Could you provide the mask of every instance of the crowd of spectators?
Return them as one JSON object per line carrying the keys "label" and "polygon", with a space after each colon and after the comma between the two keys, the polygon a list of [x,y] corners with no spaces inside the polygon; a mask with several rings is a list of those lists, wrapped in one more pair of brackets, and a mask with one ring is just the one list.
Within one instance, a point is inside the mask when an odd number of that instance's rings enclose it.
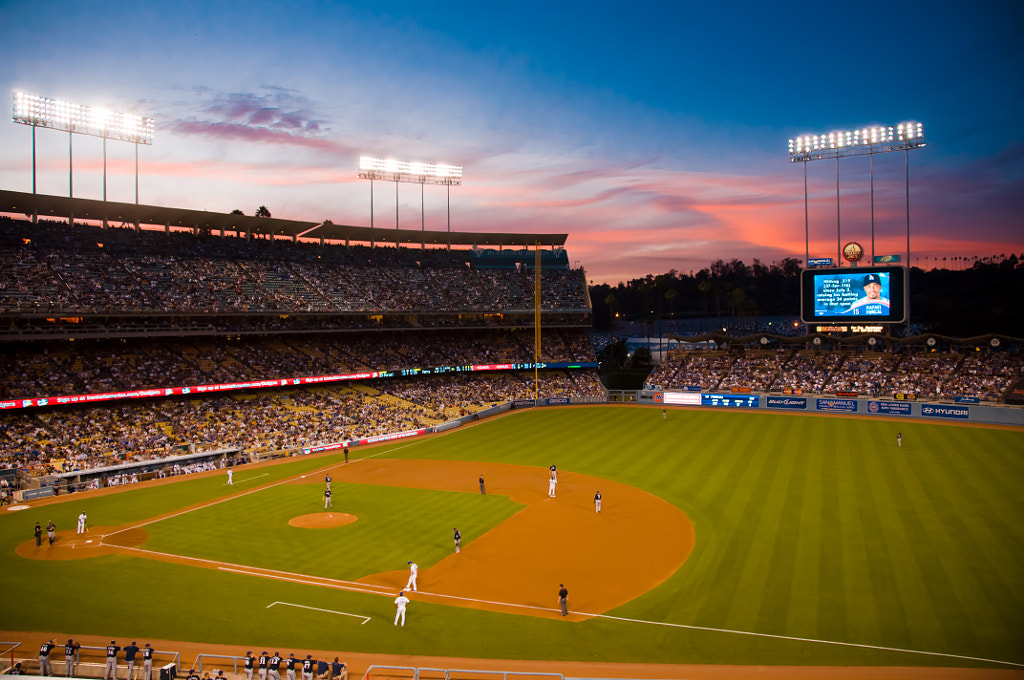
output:
{"label": "crowd of spectators", "polygon": [[[456,373],[447,375],[365,381],[340,386],[286,389],[215,397],[172,398],[149,401],[121,403],[116,406],[87,406],[51,410],[0,412],[0,465],[30,470],[37,475],[95,468],[129,462],[157,460],[178,454],[236,448],[246,460],[266,454],[435,426],[509,400],[534,398],[533,372],[510,371],[493,374]],[[538,384],[540,397],[601,397],[604,393],[594,369],[573,372],[541,371]]]}
{"label": "crowd of spectators", "polygon": [[[227,238],[217,236],[41,222],[37,224],[0,217],[0,313],[49,312],[57,314],[151,314],[174,315],[245,313],[468,313],[500,314],[534,309],[534,273],[531,267],[487,268],[472,251],[335,245]],[[541,269],[541,310],[586,312],[589,306],[583,269],[571,269],[566,261],[561,266]]]}
{"label": "crowd of spectators", "polygon": [[[534,361],[533,330],[492,329],[464,331],[427,330],[389,333],[303,334],[268,336],[220,336],[132,340],[82,340],[71,342],[6,343],[0,346],[0,399],[28,398],[208,384],[334,374],[363,371],[400,371],[405,369],[484,364],[529,363]],[[581,331],[553,331],[543,333],[540,359],[544,362],[594,362],[595,356],[586,334]]]}
{"label": "crowd of spectators", "polygon": [[669,390],[698,385],[705,390],[724,390],[739,387],[758,392],[779,392],[787,390],[828,394],[852,392],[867,396],[882,396],[900,393],[935,399],[951,399],[957,396],[977,397],[981,400],[999,400],[1010,385],[1024,376],[1024,355],[1018,352],[988,352],[954,353],[923,352],[881,353],[782,349],[778,350],[756,350],[748,352],[672,350],[646,381]]}

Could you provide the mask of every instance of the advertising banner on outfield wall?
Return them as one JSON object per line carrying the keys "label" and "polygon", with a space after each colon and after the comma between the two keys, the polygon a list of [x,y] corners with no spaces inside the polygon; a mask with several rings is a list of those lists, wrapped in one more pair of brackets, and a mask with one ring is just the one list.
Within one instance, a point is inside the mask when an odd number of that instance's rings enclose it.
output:
{"label": "advertising banner on outfield wall", "polygon": [[907,416],[911,415],[911,410],[912,404],[908,402],[880,401],[868,401],[868,412],[872,414],[887,415],[903,415]]}
{"label": "advertising banner on outfield wall", "polygon": [[858,401],[854,399],[824,398],[816,398],[816,407],[818,411],[841,412],[857,412],[858,408]]}
{"label": "advertising banner on outfield wall", "polygon": [[699,392],[664,392],[664,404],[701,405],[701,396]]}
{"label": "advertising banner on outfield wall", "polygon": [[921,409],[921,416],[934,417],[964,419],[970,419],[970,408],[967,406],[954,406],[927,404],[922,404]]}
{"label": "advertising banner on outfield wall", "polygon": [[779,396],[767,396],[767,406],[770,408],[793,409],[807,409],[807,398],[803,397]]}

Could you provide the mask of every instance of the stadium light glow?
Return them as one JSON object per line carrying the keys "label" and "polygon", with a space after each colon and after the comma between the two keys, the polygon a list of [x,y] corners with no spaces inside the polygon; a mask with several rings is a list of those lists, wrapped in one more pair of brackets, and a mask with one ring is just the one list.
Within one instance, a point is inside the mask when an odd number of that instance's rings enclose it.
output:
{"label": "stadium light glow", "polygon": [[790,162],[803,162],[915,149],[926,146],[922,123],[911,121],[892,126],[877,126],[848,131],[836,131],[818,135],[803,135],[789,140],[789,152]]}
{"label": "stadium light glow", "polygon": [[448,194],[448,229],[450,233],[450,186],[461,186],[463,167],[444,163],[432,164],[383,159],[362,155],[359,160],[358,177],[370,180],[370,228],[374,227],[373,190],[373,180],[396,182],[396,217],[395,228],[399,229],[398,204],[398,184],[403,182],[421,185],[421,230],[425,230],[423,187],[427,184],[446,185]]}
{"label": "stadium light glow", "polygon": [[365,179],[373,179],[397,182],[422,183],[461,185],[462,167],[448,164],[428,164],[420,162],[411,162],[360,156],[358,176]]}
{"label": "stadium light glow", "polygon": [[13,122],[37,127],[41,127],[140,144],[152,144],[155,127],[154,119],[133,114],[111,111],[38,96],[22,92],[13,92]]}

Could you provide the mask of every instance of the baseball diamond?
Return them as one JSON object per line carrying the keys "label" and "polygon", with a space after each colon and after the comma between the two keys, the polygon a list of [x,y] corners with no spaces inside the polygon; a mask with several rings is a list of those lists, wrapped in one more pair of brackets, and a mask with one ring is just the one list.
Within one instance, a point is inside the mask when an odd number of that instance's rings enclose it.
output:
{"label": "baseball diamond", "polygon": [[[311,455],[236,469],[232,488],[218,471],[31,503],[28,509],[0,515],[7,593],[2,606],[8,640],[61,629],[77,637],[151,639],[193,648],[270,646],[300,653],[346,654],[353,672],[397,657],[459,657],[536,669],[568,669],[583,661],[609,665],[588,677],[703,677],[693,664],[800,666],[814,678],[815,666],[1022,669],[1019,646],[1022,509],[1018,493],[1024,472],[1016,452],[1024,449],[1020,430],[829,416],[676,409],[664,420],[661,407],[595,406],[515,411],[441,434],[355,449],[347,466],[341,454]],[[409,560],[420,564],[419,591],[410,594],[406,626],[393,627],[394,599],[407,578]],[[39,519],[63,526],[53,547],[36,546],[28,530]],[[69,583],[51,607],[32,606],[40,584]],[[323,513],[322,482],[326,470],[333,476],[334,512]],[[559,463],[559,496],[545,495],[551,459]],[[569,617],[558,616],[557,590],[562,582],[569,590]],[[83,511],[90,517],[87,532],[76,535],[74,519]],[[461,553],[451,552],[451,526],[463,533]],[[594,488],[601,488],[603,512],[593,512]],[[339,521],[294,520],[336,514]],[[488,479],[488,494],[479,494],[479,475]]]}

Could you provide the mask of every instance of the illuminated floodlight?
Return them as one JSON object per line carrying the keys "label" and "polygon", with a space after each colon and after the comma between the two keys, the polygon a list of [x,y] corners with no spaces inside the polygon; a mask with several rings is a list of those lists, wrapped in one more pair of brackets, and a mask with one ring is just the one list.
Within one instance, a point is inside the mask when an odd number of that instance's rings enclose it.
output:
{"label": "illuminated floodlight", "polygon": [[911,121],[892,126],[877,126],[848,131],[835,131],[825,134],[800,136],[789,140],[789,150],[790,162],[802,162],[897,151],[905,151],[926,146],[922,123]]}
{"label": "illuminated floodlight", "polygon": [[365,179],[426,184],[461,185],[462,173],[462,166],[451,165],[442,163],[434,164],[400,161],[392,159],[382,159],[366,156],[361,156],[359,162],[358,176]]}
{"label": "illuminated floodlight", "polygon": [[95,108],[60,100],[51,99],[21,92],[13,92],[13,122],[37,127],[41,127],[140,144],[152,144],[155,126],[154,119],[128,113],[122,113],[100,108]]}

